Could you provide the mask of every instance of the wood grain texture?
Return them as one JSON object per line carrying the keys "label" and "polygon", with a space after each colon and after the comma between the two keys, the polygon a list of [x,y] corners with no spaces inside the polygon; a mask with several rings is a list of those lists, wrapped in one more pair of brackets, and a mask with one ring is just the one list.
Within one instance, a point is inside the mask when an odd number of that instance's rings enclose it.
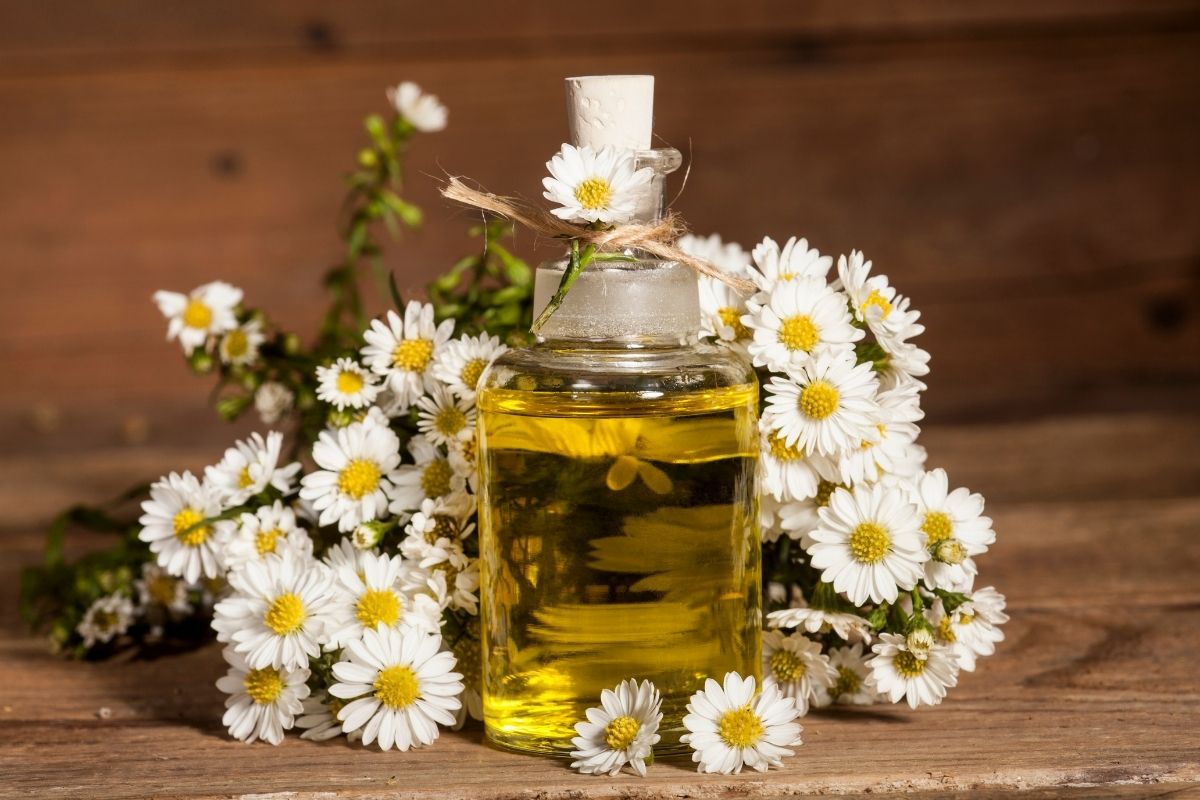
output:
{"label": "wood grain texture", "polygon": [[591,40],[580,34],[580,18],[530,6],[282,3],[146,4],[6,4],[0,15],[0,174],[0,267],[12,290],[0,293],[1,443],[10,452],[117,447],[133,428],[160,446],[224,436],[205,416],[202,384],[190,379],[148,298],[159,287],[183,289],[217,277],[233,280],[286,327],[308,332],[321,309],[320,274],[339,254],[334,226],[341,174],[362,140],[357,119],[383,105],[382,87],[408,76],[438,92],[451,108],[451,128],[417,146],[410,194],[428,210],[428,228],[388,254],[403,286],[414,287],[475,245],[460,233],[471,219],[436,199],[434,176],[450,171],[473,176],[490,188],[536,196],[545,158],[563,136],[560,77],[581,72],[653,71],[659,78],[657,130],[666,140],[691,150],[696,163],[679,206],[699,231],[718,230],[743,241],[802,232],[827,253],[862,248],[923,311],[934,369],[927,406],[934,420],[1017,419],[1034,413],[1189,408],[1200,401],[1200,107],[1200,3],[1178,0],[1032,3],[839,3],[653,4],[611,17]]}
{"label": "wood grain texture", "polygon": [[[1194,455],[1200,417],[1146,417],[1115,416],[1005,425],[951,426],[928,430],[930,448],[953,476],[988,494],[999,542],[981,562],[981,585],[994,584],[1008,595],[1012,616],[1003,644],[938,707],[917,712],[888,707],[813,714],[805,719],[805,744],[784,770],[734,777],[696,775],[686,762],[659,762],[645,779],[580,777],[558,762],[507,754],[483,745],[479,728],[447,734],[432,748],[408,754],[384,753],[338,743],[314,744],[291,739],[279,748],[228,741],[219,722],[222,698],[212,683],[224,669],[215,644],[181,655],[95,665],[56,660],[20,628],[10,593],[0,595],[0,797],[340,798],[700,798],[834,794],[856,797],[911,792],[920,798],[1195,797],[1200,790],[1200,751],[1194,725],[1200,710],[1200,674],[1193,664],[1200,640],[1200,489]],[[3,539],[0,585],[11,586],[18,566],[36,559],[41,539],[27,530],[13,528]],[[129,460],[59,465],[77,486],[133,465]],[[5,482],[20,469],[41,473],[49,461],[10,464]]]}

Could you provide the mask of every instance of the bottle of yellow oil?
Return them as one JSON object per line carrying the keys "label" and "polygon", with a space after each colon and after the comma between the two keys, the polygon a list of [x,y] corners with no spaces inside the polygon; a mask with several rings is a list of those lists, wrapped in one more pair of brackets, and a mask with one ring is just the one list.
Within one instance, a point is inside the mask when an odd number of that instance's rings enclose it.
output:
{"label": "bottle of yellow oil", "polygon": [[[699,303],[695,273],[681,264],[641,258],[632,250],[631,261],[595,262],[586,268],[530,348],[513,350],[500,357],[483,376],[479,396],[482,690],[486,733],[499,746],[524,752],[567,755],[575,726],[604,690],[628,678],[651,680],[663,694],[660,756],[679,751],[686,701],[710,676],[719,680],[728,671],[760,675],[760,550],[756,480],[758,387],[751,365],[728,349],[698,343]],[[640,165],[653,168],[656,176],[641,222],[661,216],[663,177],[681,163],[678,150],[649,148],[647,76],[569,79],[569,90],[591,94],[589,108],[647,118],[633,144]],[[561,279],[564,262],[540,266],[536,280],[535,312],[543,308]],[[571,120],[576,145],[608,143],[589,140],[587,120]],[[623,130],[610,116],[600,136],[610,138]]]}

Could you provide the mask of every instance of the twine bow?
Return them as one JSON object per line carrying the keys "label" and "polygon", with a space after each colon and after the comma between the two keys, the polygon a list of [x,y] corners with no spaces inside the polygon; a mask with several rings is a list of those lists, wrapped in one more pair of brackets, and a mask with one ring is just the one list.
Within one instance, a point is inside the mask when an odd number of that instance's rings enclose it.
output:
{"label": "twine bow", "polygon": [[[560,304],[570,286],[595,254],[614,254],[629,249],[636,249],[662,260],[680,263],[703,275],[719,280],[743,294],[751,294],[755,287],[749,280],[728,274],[709,262],[686,253],[675,242],[688,231],[680,216],[673,212],[656,221],[648,223],[628,223],[605,229],[585,228],[558,218],[543,209],[518,199],[504,197],[469,187],[456,177],[450,177],[447,185],[441,189],[442,195],[450,200],[491,213],[517,223],[539,235],[571,241],[569,265],[557,292],[532,326],[535,333]],[[608,260],[620,260],[622,255]]]}

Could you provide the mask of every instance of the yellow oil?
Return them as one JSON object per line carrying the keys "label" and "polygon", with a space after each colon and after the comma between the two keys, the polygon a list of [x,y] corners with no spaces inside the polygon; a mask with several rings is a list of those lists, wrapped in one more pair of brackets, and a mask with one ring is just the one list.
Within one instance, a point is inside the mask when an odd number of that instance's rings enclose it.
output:
{"label": "yellow oil", "polygon": [[760,676],[760,547],[755,479],[757,386],[753,385],[659,397],[486,390],[480,394],[480,539],[482,572],[483,702],[487,736],[500,746],[527,752],[563,755],[570,751],[573,728],[599,700],[601,691],[627,678],[650,679],[662,691],[664,716],[658,755],[678,752],[686,701],[710,676],[719,679],[730,670]]}

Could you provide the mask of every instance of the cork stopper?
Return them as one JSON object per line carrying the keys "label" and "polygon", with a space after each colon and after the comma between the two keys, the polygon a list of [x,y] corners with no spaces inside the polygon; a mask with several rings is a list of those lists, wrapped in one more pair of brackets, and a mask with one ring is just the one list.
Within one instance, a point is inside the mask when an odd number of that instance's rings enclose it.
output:
{"label": "cork stopper", "polygon": [[568,122],[571,140],[575,146],[589,146],[596,149],[609,145],[636,150],[649,150],[652,145],[654,76],[650,75],[608,75],[575,77],[565,79],[568,111]]}

